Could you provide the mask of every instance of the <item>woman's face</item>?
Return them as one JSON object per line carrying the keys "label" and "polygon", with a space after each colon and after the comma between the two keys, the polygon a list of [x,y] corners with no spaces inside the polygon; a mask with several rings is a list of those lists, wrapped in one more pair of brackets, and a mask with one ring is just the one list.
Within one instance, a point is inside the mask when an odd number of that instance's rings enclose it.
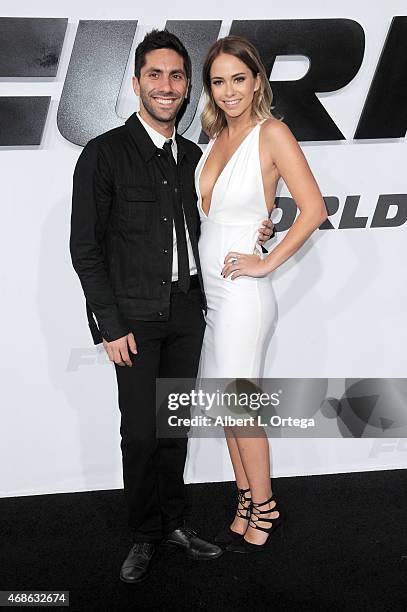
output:
{"label": "woman's face", "polygon": [[223,110],[226,116],[235,118],[240,116],[251,107],[254,94],[260,87],[260,76],[254,77],[251,71],[246,64],[234,56],[226,53],[222,53],[214,60],[210,69],[210,85],[213,98],[217,106]]}

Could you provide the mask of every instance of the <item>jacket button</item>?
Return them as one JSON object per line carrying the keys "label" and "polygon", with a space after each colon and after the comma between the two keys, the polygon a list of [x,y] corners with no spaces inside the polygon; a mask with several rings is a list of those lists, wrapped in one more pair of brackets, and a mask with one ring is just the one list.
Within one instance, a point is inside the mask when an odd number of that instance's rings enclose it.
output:
{"label": "jacket button", "polygon": [[162,184],[166,185],[168,182],[167,180],[163,179],[162,182]]}
{"label": "jacket button", "polygon": [[161,153],[159,152],[157,152],[157,157],[160,157],[161,155]]}
{"label": "jacket button", "polygon": [[175,193],[179,192],[178,191],[178,189],[176,186],[174,189]]}
{"label": "jacket button", "polygon": [[160,317],[164,315],[164,313],[162,311],[158,311],[157,313],[159,317],[160,315]]}
{"label": "jacket button", "polygon": [[161,283],[159,283],[163,286],[166,285],[167,281],[165,280],[161,280]]}
{"label": "jacket button", "polygon": [[166,254],[164,255],[168,254],[169,250],[168,252],[168,249],[164,249],[162,250],[163,254]]}
{"label": "jacket button", "polygon": [[167,222],[168,220],[169,219],[165,216],[164,216],[161,218],[162,222]]}

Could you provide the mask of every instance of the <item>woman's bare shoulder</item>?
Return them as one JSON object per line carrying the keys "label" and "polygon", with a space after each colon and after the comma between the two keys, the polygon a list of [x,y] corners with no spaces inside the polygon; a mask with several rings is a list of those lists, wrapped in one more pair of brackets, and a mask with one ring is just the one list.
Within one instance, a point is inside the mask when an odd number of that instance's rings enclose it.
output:
{"label": "woman's bare shoulder", "polygon": [[269,142],[272,143],[295,139],[289,127],[281,120],[274,117],[270,117],[263,122],[261,126],[261,130],[264,135]]}
{"label": "woman's bare shoulder", "polygon": [[289,153],[295,151],[299,148],[298,143],[295,137],[288,126],[282,121],[273,117],[267,119],[263,122],[261,127],[262,143],[271,154],[272,154],[273,158],[283,151]]}

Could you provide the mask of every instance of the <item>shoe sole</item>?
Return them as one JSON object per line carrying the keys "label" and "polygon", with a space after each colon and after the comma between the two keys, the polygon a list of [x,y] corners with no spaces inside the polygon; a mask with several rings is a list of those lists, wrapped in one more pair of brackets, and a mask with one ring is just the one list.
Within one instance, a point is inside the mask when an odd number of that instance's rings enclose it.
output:
{"label": "shoe sole", "polygon": [[122,582],[130,585],[137,584],[141,583],[147,579],[150,573],[149,571],[148,573],[141,578],[137,580],[131,581],[125,579],[120,576],[119,577]]}
{"label": "shoe sole", "polygon": [[217,553],[216,554],[209,557],[208,556],[202,557],[196,555],[185,550],[184,547],[172,542],[167,542],[162,544],[164,547],[175,548],[179,550],[185,551],[185,553],[188,557],[194,560],[204,561],[208,561],[219,558],[223,553],[225,551],[221,550]]}
{"label": "shoe sole", "polygon": [[209,557],[202,557],[196,556],[192,554],[188,554],[188,557],[192,559],[192,560],[201,561],[208,561],[216,559],[222,556],[224,551],[222,549],[220,552],[215,555],[213,555]]}

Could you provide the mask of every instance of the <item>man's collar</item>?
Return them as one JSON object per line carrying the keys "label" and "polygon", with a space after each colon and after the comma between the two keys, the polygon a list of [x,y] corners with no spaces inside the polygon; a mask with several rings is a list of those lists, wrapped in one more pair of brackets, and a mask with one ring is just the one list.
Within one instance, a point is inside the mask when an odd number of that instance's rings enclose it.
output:
{"label": "man's collar", "polygon": [[[139,150],[145,161],[149,161],[153,157],[156,152],[157,148],[139,119],[135,111],[126,121],[125,124],[133,137]],[[186,153],[185,147],[183,142],[183,138],[176,132],[176,140],[178,151],[178,162],[180,162],[182,158]]]}
{"label": "man's collar", "polygon": [[147,132],[157,147],[162,148],[165,142],[169,138],[174,140],[176,133],[175,127],[173,127],[173,131],[170,137],[166,137],[157,130],[146,121],[140,114],[138,111],[137,116],[140,122]]}
{"label": "man's collar", "polygon": [[135,111],[127,120],[125,124],[128,129],[133,137],[138,148],[145,161],[149,161],[153,157],[156,152],[157,148],[153,142],[145,129],[141,123]]}

